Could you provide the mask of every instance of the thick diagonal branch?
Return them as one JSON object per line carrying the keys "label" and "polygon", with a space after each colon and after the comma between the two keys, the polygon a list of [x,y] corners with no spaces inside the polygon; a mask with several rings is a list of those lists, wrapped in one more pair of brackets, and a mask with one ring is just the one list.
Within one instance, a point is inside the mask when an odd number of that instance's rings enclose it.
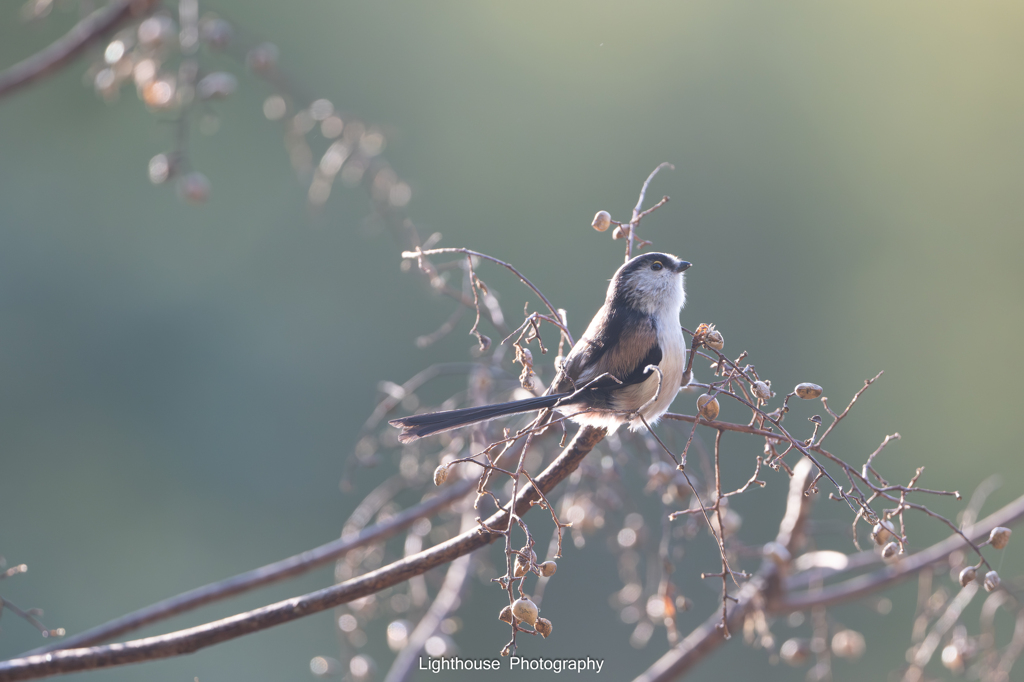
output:
{"label": "thick diagonal branch", "polygon": [[[307,616],[374,593],[407,580],[485,546],[498,537],[480,527],[424,551],[340,584],[217,621],[160,636],[102,646],[58,651],[0,662],[0,682],[38,678],[53,675],[171,657],[184,654]],[[560,455],[534,480],[543,492],[547,493],[577,468],[583,459],[606,434],[604,429],[583,427]],[[541,496],[530,483],[516,496],[514,508],[517,515],[524,515]],[[502,527],[507,525],[508,510],[500,510],[485,521],[487,527]]]}
{"label": "thick diagonal branch", "polygon": [[[925,568],[945,559],[954,551],[968,546],[960,535],[954,535],[893,565],[818,590],[787,594],[783,591],[778,569],[773,563],[765,561],[755,577],[745,584],[737,596],[738,602],[728,611],[727,622],[730,629],[740,627],[747,615],[759,609],[772,613],[802,611],[852,600],[879,591],[916,574]],[[667,682],[681,676],[725,641],[718,626],[723,620],[716,612],[681,642],[679,646],[666,653],[633,682]],[[970,539],[986,537],[995,526],[1010,526],[1024,518],[1024,495],[964,531]],[[785,542],[785,528],[781,528],[778,541]],[[789,501],[791,505],[799,498],[791,494]],[[813,496],[804,496],[801,487],[799,496],[809,500]],[[785,518],[791,518],[788,510]]]}
{"label": "thick diagonal branch", "polygon": [[0,98],[57,70],[75,59],[91,45],[129,21],[149,13],[159,4],[159,0],[117,0],[91,14],[77,23],[69,32],[47,47],[0,73]]}
{"label": "thick diagonal branch", "polygon": [[26,656],[93,645],[201,606],[305,573],[336,559],[359,547],[389,538],[424,517],[430,516],[449,504],[469,493],[475,486],[475,481],[465,480],[453,484],[436,496],[396,514],[387,520],[352,534],[279,561],[218,581],[191,590],[158,602],[75,635],[28,652]]}
{"label": "thick diagonal branch", "polygon": [[[726,640],[722,627],[723,619],[717,611],[700,626],[694,630],[676,647],[668,651],[647,670],[633,682],[667,682],[681,676]],[[803,459],[796,465],[790,484],[787,506],[776,541],[784,545],[792,555],[802,541],[802,530],[814,497],[803,494],[812,477],[813,468],[809,460]],[[778,590],[780,577],[778,567],[767,559],[755,576],[741,587],[736,597],[737,601],[728,611],[725,624],[728,631],[742,631],[743,621],[752,610],[764,608],[766,595]]]}

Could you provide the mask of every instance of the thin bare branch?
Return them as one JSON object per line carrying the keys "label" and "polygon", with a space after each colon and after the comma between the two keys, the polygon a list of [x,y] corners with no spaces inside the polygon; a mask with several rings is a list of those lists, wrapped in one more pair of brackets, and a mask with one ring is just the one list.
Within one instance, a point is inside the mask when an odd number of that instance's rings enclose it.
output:
{"label": "thin bare branch", "polygon": [[[518,270],[510,264],[494,257],[478,252],[463,248],[438,248],[424,250],[418,249],[414,251],[403,251],[402,257],[408,259],[414,259],[421,261],[424,256],[437,255],[449,253],[458,253],[479,258],[493,262],[504,267],[512,272],[517,278],[537,295],[549,310],[555,319],[561,319],[558,312],[542,292]],[[569,339],[570,345],[575,344],[570,334]],[[568,334],[566,330],[562,332]]]}

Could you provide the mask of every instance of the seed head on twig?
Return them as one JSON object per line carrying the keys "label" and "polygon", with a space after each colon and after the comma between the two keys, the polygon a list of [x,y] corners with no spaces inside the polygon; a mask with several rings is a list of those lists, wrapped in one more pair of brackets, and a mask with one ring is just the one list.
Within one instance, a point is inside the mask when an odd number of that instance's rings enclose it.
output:
{"label": "seed head on twig", "polygon": [[716,398],[708,394],[703,394],[697,398],[697,406],[699,414],[709,421],[714,421],[718,416],[720,409],[719,403]]}
{"label": "seed head on twig", "polygon": [[873,527],[871,535],[877,545],[882,546],[892,541],[896,534],[896,530],[894,524],[888,520],[882,519]]}
{"label": "seed head on twig", "polygon": [[535,627],[536,631],[546,639],[552,632],[552,625],[551,621],[545,618],[539,618],[536,623]]}
{"label": "seed head on twig", "polygon": [[967,566],[959,573],[959,582],[962,587],[966,587],[970,583],[975,580],[977,571],[974,566]]}
{"label": "seed head on twig", "polygon": [[766,402],[771,399],[772,395],[770,388],[770,383],[763,381],[754,381],[751,386],[753,394],[762,402]]}
{"label": "seed head on twig", "polygon": [[516,577],[522,577],[530,570],[530,566],[536,564],[537,555],[534,551],[525,547],[520,550],[521,554],[528,552],[531,558],[530,561],[525,560],[520,554],[516,554],[515,560],[514,571],[513,575]]}
{"label": "seed head on twig", "polygon": [[996,549],[1004,549],[1008,543],[1012,532],[1011,529],[1004,527],[997,527],[992,529],[989,539],[989,544]]}
{"label": "seed head on twig", "polygon": [[525,622],[532,626],[536,625],[539,612],[536,604],[526,597],[522,597],[513,602],[511,609],[513,614],[516,618]]}
{"label": "seed head on twig", "polygon": [[804,382],[799,384],[795,387],[794,391],[799,398],[807,400],[814,399],[820,396],[823,390],[821,386],[808,382]]}

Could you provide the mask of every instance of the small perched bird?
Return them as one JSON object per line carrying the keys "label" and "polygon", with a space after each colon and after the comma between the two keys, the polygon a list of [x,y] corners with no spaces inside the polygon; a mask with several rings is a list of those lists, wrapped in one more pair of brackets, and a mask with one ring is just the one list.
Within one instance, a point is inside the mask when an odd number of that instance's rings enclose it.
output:
{"label": "small perched bird", "polygon": [[[558,410],[580,424],[607,428],[610,432],[627,422],[634,431],[642,426],[641,416],[652,424],[666,412],[680,388],[690,382],[693,357],[692,349],[688,360],[679,315],[685,301],[683,273],[691,264],[667,253],[649,253],[632,258],[618,269],[611,280],[604,303],[593,318],[584,334],[567,355],[547,395],[491,405],[418,415],[392,420],[390,424],[402,429],[398,439],[403,443],[434,434],[503,416],[550,408]],[[660,374],[648,368],[652,365],[660,368]]]}

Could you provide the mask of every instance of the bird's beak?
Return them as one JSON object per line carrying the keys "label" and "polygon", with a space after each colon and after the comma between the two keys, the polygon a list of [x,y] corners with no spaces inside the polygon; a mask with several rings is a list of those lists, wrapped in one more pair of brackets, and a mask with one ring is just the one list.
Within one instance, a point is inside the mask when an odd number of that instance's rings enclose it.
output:
{"label": "bird's beak", "polygon": [[680,261],[678,265],[676,266],[675,271],[677,273],[681,273],[691,267],[691,263],[684,261]]}

